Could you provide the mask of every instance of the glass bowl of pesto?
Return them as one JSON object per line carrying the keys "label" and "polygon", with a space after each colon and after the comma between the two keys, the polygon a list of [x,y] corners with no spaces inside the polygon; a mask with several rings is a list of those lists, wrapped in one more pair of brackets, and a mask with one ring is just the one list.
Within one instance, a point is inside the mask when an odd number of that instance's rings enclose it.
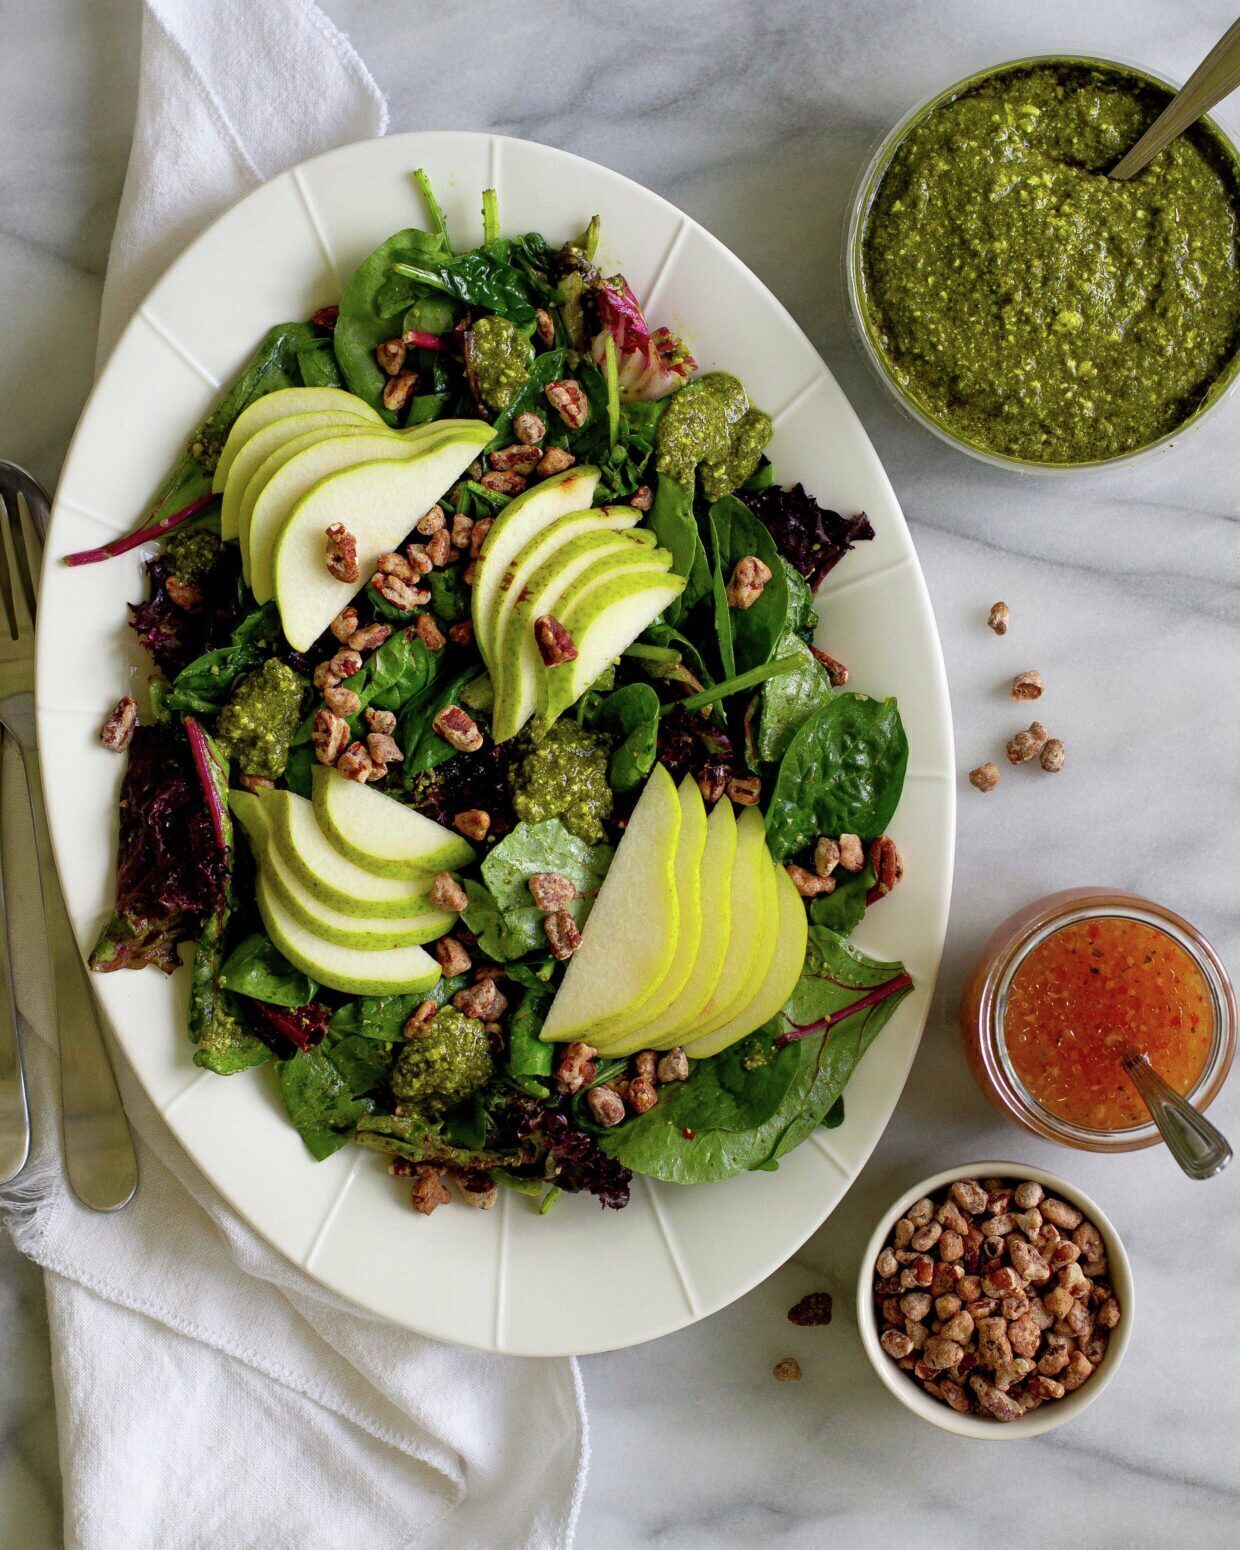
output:
{"label": "glass bowl of pesto", "polygon": [[1234,385],[1240,366],[1240,155],[1212,120],[1203,119],[1129,183],[1105,175],[1167,102],[1174,86],[1142,69],[1095,58],[1046,56],[993,65],[941,91],[906,115],[884,139],[864,170],[854,195],[844,255],[845,283],[859,345],[879,377],[910,416],[948,443],[996,466],[1046,473],[1109,467],[1170,447],[1214,410]]}

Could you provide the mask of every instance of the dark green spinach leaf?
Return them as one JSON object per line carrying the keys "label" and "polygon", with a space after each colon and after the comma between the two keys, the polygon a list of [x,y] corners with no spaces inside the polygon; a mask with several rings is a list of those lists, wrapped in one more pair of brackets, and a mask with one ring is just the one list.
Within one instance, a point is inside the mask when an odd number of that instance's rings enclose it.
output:
{"label": "dark green spinach leaf", "polygon": [[315,981],[289,964],[263,932],[255,932],[245,937],[230,953],[220,972],[220,984],[231,992],[284,1007],[295,1008],[304,1006],[316,998],[319,987]]}
{"label": "dark green spinach leaf", "polygon": [[323,1048],[309,1051],[298,1051],[289,1059],[276,1061],[280,1092],[288,1116],[315,1160],[323,1160],[347,1143],[358,1122],[375,1108],[371,1099],[354,1096],[346,1080]]}
{"label": "dark green spinach leaf", "polygon": [[[728,678],[770,661],[786,625],[789,608],[788,582],[784,565],[768,529],[735,496],[727,496],[711,505],[710,514],[713,553],[712,582],[716,614],[716,625]],[[747,608],[728,609],[725,590],[739,561],[751,555],[761,560],[771,573],[758,598]]]}
{"label": "dark green spinach leaf", "polygon": [[826,671],[813,656],[809,648],[792,629],[786,629],[777,649],[777,659],[794,654],[799,660],[799,666],[784,675],[767,680],[759,690],[759,714],[755,743],[757,758],[764,763],[777,763],[782,759],[794,736],[808,718],[830,698],[832,691]]}
{"label": "dark green spinach leaf", "polygon": [[642,785],[653,768],[656,759],[660,711],[659,697],[649,684],[634,682],[617,689],[603,699],[598,711],[596,725],[616,740],[609,760],[608,781],[614,792],[625,794]]}
{"label": "dark green spinach leaf", "polygon": [[467,879],[464,885],[470,901],[462,915],[468,928],[478,936],[480,949],[497,961],[507,961],[547,949],[542,912],[535,906],[528,890],[529,879],[539,873],[558,873],[573,882],[578,894],[568,908],[579,928],[583,926],[613,856],[612,848],[606,845],[591,846],[568,831],[557,817],[534,824],[521,822],[488,853],[481,866],[482,884]]}

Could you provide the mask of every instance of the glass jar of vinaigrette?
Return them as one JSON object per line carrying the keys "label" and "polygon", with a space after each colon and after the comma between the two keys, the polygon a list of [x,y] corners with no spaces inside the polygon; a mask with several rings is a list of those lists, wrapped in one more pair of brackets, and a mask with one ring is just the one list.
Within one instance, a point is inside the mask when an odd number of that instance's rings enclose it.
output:
{"label": "glass jar of vinaigrette", "polygon": [[1161,1076],[1202,1110],[1215,1098],[1229,1070],[1236,1044],[1237,1008],[1230,980],[1214,949],[1194,927],[1171,911],[1135,895],[1106,890],[1078,889],[1053,894],[1012,915],[990,937],[966,986],[960,1013],[965,1052],[980,1089],[1003,1113],[1036,1135],[1083,1149],[1112,1153],[1149,1146],[1161,1139],[1122,1064],[1127,1053],[1144,1054]]}

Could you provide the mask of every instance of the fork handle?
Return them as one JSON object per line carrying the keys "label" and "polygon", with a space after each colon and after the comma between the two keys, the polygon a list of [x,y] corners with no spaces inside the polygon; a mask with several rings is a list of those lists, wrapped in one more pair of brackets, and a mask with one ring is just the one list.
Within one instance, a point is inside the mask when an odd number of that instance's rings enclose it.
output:
{"label": "fork handle", "polygon": [[[18,1032],[16,1005],[11,975],[7,923],[7,909],[3,908],[3,892],[0,884],[0,1187],[21,1173],[29,1154],[31,1133],[27,1098]],[[0,852],[0,873],[3,868],[3,858]]]}
{"label": "fork handle", "polygon": [[40,836],[47,831],[37,750],[22,745],[28,787],[36,813],[35,837],[48,938],[59,1045],[62,1116],[66,1174],[74,1192],[85,1205],[102,1212],[118,1210],[129,1202],[137,1186],[137,1163],[95,1001],[64,902],[53,860],[44,856]]}

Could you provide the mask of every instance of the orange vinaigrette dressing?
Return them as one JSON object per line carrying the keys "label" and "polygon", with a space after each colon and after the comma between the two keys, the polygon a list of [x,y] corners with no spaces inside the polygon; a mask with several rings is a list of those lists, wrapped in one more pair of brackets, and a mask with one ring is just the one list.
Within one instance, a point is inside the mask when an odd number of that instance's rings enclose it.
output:
{"label": "orange vinaigrette dressing", "polygon": [[1089,1130],[1120,1130],[1145,1123],[1149,1116],[1121,1063],[1129,1051],[1146,1054],[1156,1071],[1179,1092],[1188,1093],[1208,1062],[1214,1038],[1213,1006],[1206,979],[1188,952],[1169,935],[1142,921],[1114,916],[1076,921],[1056,930],[1027,954],[1014,975],[1008,993],[1002,1029],[1012,1067],[1034,1100],[1053,1115]]}

